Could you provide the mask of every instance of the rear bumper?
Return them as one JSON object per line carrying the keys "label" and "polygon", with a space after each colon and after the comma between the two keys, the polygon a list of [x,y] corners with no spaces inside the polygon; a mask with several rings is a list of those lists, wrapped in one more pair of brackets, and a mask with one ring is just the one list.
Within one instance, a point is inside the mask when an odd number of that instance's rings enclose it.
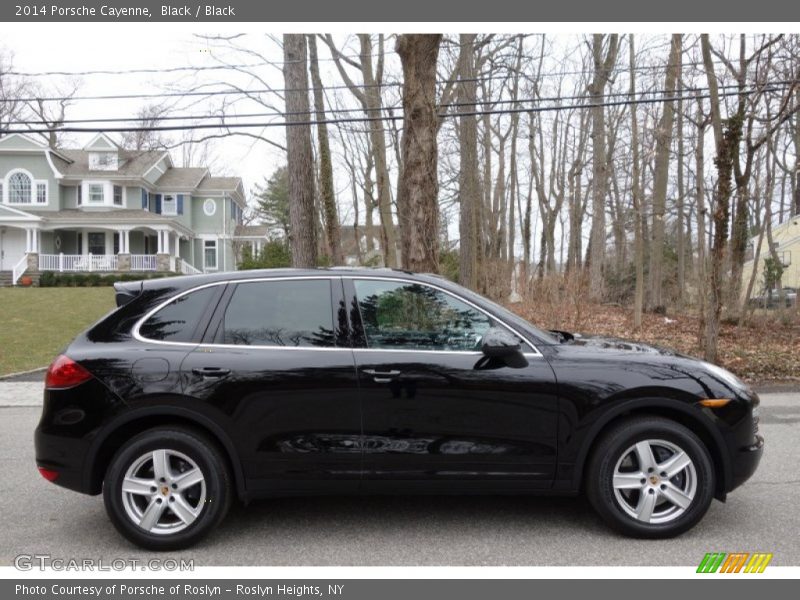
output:
{"label": "rear bumper", "polygon": [[41,429],[37,428],[34,434],[35,454],[37,467],[43,467],[57,472],[58,476],[52,483],[71,490],[87,494],[96,494],[97,490],[92,490],[85,468],[88,449],[88,445],[83,439],[75,439],[42,433]]}
{"label": "rear bumper", "polygon": [[763,455],[764,445],[764,439],[761,435],[756,435],[755,443],[748,447],[740,448],[732,458],[732,477],[727,492],[731,491],[738,487],[750,478],[757,468]]}

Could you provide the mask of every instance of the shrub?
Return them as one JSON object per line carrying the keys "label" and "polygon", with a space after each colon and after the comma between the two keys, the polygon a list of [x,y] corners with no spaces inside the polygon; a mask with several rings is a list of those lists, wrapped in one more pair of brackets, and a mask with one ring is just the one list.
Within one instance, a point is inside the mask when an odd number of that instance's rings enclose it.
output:
{"label": "shrub", "polygon": [[47,271],[41,274],[39,282],[39,287],[99,287],[110,286],[117,282],[136,281],[174,276],[174,273],[125,273],[105,275],[98,273],[60,273]]}

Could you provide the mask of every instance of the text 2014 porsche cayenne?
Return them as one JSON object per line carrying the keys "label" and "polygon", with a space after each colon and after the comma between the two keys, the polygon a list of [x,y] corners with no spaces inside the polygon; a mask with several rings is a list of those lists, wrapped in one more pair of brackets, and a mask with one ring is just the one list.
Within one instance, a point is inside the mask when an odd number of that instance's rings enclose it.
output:
{"label": "text 2014 porsche cayenne", "polygon": [[682,533],[700,520],[714,497],[721,499],[751,476],[762,456],[763,440],[758,433],[758,397],[731,373],[711,364],[642,344],[542,331],[494,303],[439,277],[385,270],[284,270],[225,273],[116,284],[117,309],[78,337],[51,366],[47,374],[43,414],[35,435],[37,464],[45,479],[87,494],[103,494],[107,512],[118,531],[138,545],[153,549],[175,549],[196,542],[223,519],[232,499],[315,493],[526,493],[573,494],[584,491],[599,514],[622,533],[643,537],[666,537]]}

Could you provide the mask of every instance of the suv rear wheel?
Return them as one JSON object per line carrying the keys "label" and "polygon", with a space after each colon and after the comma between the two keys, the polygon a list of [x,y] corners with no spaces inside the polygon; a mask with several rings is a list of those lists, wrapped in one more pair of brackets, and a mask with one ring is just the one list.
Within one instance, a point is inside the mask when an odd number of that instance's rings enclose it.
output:
{"label": "suv rear wheel", "polygon": [[715,482],[713,464],[705,445],[691,430],[676,422],[661,417],[636,417],[615,425],[601,440],[593,452],[587,472],[587,494],[595,510],[612,526],[626,535],[649,538],[664,538],[679,535],[694,526],[705,514],[713,498]]}
{"label": "suv rear wheel", "polygon": [[198,432],[183,427],[165,427],[148,430],[131,439],[116,453],[107,471],[103,489],[106,510],[114,526],[128,539],[141,547],[153,550],[173,550],[190,546],[209,533],[226,515],[231,499],[231,483],[226,461],[214,442]]}

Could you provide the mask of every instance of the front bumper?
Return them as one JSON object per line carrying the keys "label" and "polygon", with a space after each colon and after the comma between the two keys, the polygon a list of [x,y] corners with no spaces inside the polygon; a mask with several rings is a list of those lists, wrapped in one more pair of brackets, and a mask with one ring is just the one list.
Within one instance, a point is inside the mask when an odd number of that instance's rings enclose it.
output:
{"label": "front bumper", "polygon": [[755,443],[749,446],[739,449],[736,454],[732,458],[732,475],[728,491],[731,491],[738,487],[750,478],[757,468],[763,455],[764,445],[764,438],[760,435],[756,434],[755,439]]}

